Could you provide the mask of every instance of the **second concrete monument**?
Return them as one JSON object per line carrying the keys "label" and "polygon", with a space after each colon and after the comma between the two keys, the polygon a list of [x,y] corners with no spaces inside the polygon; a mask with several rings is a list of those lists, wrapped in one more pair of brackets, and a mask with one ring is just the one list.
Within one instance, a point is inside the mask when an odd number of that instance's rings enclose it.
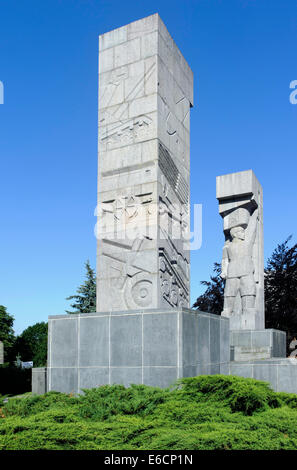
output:
{"label": "second concrete monument", "polygon": [[263,249],[263,192],[261,186],[252,170],[217,176],[217,198],[219,202],[219,212],[223,219],[223,227],[225,238],[225,244],[223,249],[222,270],[222,277],[226,280],[224,296],[224,308],[222,315],[230,318],[230,329],[235,330],[246,329],[251,330],[264,328],[264,272]]}

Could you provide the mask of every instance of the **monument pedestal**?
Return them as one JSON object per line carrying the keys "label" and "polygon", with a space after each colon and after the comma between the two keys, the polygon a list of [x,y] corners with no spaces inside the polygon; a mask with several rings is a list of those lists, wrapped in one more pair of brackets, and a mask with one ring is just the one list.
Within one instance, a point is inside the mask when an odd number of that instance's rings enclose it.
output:
{"label": "monument pedestal", "polygon": [[37,368],[32,368],[32,394],[35,395],[41,395],[47,392],[47,368],[45,367],[41,367]]}
{"label": "monument pedestal", "polygon": [[229,374],[248,378],[252,378],[263,381],[268,382],[275,392],[297,393],[297,358],[285,358],[273,357],[275,358],[250,361],[244,361],[238,362],[236,361],[230,362],[229,369]]}
{"label": "monument pedestal", "polygon": [[255,309],[250,309],[250,311],[244,313],[236,314],[231,316],[225,315],[224,310],[221,315],[229,318],[230,324],[230,331],[249,331],[253,330],[264,331],[263,326],[263,316],[261,312],[259,312]]}
{"label": "monument pedestal", "polygon": [[194,376],[205,374],[227,373],[230,355],[229,320],[220,316],[199,312],[195,310],[182,309],[156,309],[55,316],[49,317],[49,345],[48,350],[47,389],[68,393],[80,393],[82,389],[96,387],[106,384],[121,384],[128,386],[133,383],[162,387],[168,387],[180,377]]}
{"label": "monument pedestal", "polygon": [[230,357],[231,361],[250,361],[260,359],[268,359],[278,357],[286,357],[286,333],[282,331],[273,329],[265,329],[261,330],[230,330]]}

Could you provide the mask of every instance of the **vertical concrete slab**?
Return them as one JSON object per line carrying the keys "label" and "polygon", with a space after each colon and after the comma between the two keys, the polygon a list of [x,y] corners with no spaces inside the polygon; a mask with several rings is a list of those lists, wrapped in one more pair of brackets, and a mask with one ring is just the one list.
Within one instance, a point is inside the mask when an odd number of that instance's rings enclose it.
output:
{"label": "vertical concrete slab", "polygon": [[223,363],[229,363],[230,359],[230,332],[229,323],[228,319],[221,317],[220,320],[220,362]]}
{"label": "vertical concrete slab", "polygon": [[266,363],[266,364],[255,363],[253,366],[253,378],[257,379],[258,380],[269,382],[271,386],[274,390],[277,390],[277,383],[278,379],[277,366],[274,364],[271,365]]}
{"label": "vertical concrete slab", "polygon": [[0,364],[4,364],[4,345],[2,341],[0,341]]}
{"label": "vertical concrete slab", "polygon": [[50,336],[50,361],[51,367],[78,367],[78,325],[79,317],[76,315],[69,315],[60,319],[54,319],[51,321]]}
{"label": "vertical concrete slab", "polygon": [[87,367],[82,367],[78,369],[78,378],[79,388],[78,392],[81,393],[83,389],[97,388],[102,385],[109,384],[109,367],[89,367],[85,366]]}
{"label": "vertical concrete slab", "polygon": [[178,329],[178,313],[173,311],[169,313],[163,313],[153,314],[147,313],[143,314],[143,362],[144,366],[166,366],[177,367],[179,334]]}
{"label": "vertical concrete slab", "polygon": [[210,374],[210,316],[206,314],[202,314],[198,316],[198,339],[199,357],[199,361],[201,365],[201,369],[200,370],[201,374]]}
{"label": "vertical concrete slab", "polygon": [[32,368],[32,394],[37,395],[41,395],[46,393],[47,391],[47,368],[43,367],[41,368]]}
{"label": "vertical concrete slab", "polygon": [[78,367],[61,367],[59,368],[51,367],[48,372],[49,372],[49,391],[53,390],[64,393],[70,393],[75,394],[79,392],[78,379]]}
{"label": "vertical concrete slab", "polygon": [[131,366],[136,367],[142,365],[142,317],[139,315],[133,315],[111,316],[110,333],[110,365],[113,367],[126,367]]}
{"label": "vertical concrete slab", "polygon": [[[213,315],[210,319],[210,341],[209,345],[210,355],[210,362],[213,364],[219,365],[220,361],[220,338],[220,321],[219,316],[217,316]],[[218,373],[220,372],[216,372],[214,373]]]}
{"label": "vertical concrete slab", "polygon": [[[226,279],[224,306],[222,314],[230,319],[230,329],[261,330],[265,328],[264,299],[264,261],[263,238],[263,189],[252,170],[249,170],[218,176],[216,180],[216,195],[219,202],[219,212],[223,219],[225,242],[223,249],[222,266],[222,272]],[[243,287],[238,291],[232,279],[239,279]],[[250,276],[249,287],[244,287],[245,276]],[[240,228],[242,234],[238,237],[234,234],[234,230]],[[242,298],[248,295],[250,298],[246,307]],[[242,294],[242,289],[250,289],[249,293]],[[233,305],[230,304],[233,298]]]}
{"label": "vertical concrete slab", "polygon": [[80,319],[80,330],[79,353],[79,367],[109,367],[109,322],[110,321],[108,316],[97,317],[91,316],[87,316]]}
{"label": "vertical concrete slab", "polygon": [[190,291],[188,236],[190,224],[189,195],[190,130],[189,123],[190,108],[193,104],[193,74],[159,16],[155,14],[101,35],[99,39],[99,99],[97,235],[98,239],[97,258],[97,312],[160,308],[176,308],[189,305]]}

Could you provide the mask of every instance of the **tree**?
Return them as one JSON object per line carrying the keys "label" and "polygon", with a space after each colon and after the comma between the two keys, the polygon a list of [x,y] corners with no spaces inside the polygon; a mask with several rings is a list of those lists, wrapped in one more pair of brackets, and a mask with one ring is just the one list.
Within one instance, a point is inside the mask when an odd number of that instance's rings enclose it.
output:
{"label": "tree", "polygon": [[0,305],[0,341],[2,341],[4,345],[4,357],[5,363],[10,357],[11,350],[15,341],[15,337],[13,327],[14,317],[10,315],[7,311],[6,307]]}
{"label": "tree", "polygon": [[273,328],[286,331],[288,343],[290,343],[294,336],[297,337],[297,244],[290,247],[288,244],[292,237],[290,236],[283,243],[278,245],[267,262],[267,266],[265,270],[264,285],[265,283],[265,306],[266,328]]}
{"label": "tree", "polygon": [[71,308],[75,309],[75,311],[66,311],[67,313],[72,314],[83,313],[96,312],[96,275],[94,271],[90,266],[89,260],[87,260],[85,264],[86,272],[86,279],[83,284],[79,286],[77,290],[77,294],[67,297],[66,300],[70,300],[75,299],[76,301],[75,303],[71,304]]}
{"label": "tree", "polygon": [[220,315],[223,309],[224,293],[224,280],[220,277],[221,271],[221,265],[218,263],[214,263],[214,267],[213,269],[214,275],[210,277],[210,281],[201,281],[201,284],[207,287],[206,291],[201,295],[197,299],[192,308],[198,309],[202,311],[208,312]]}
{"label": "tree", "polygon": [[22,361],[33,361],[34,367],[42,367],[46,365],[47,359],[47,352],[48,330],[48,324],[44,322],[40,322],[33,325],[24,330],[21,335],[18,336],[13,347],[14,356],[20,355]]}

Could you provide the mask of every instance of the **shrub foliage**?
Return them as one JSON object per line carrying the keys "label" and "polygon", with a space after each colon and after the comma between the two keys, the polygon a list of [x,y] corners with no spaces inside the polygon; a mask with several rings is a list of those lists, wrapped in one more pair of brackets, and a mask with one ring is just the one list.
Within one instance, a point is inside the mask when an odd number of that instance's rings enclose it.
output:
{"label": "shrub foliage", "polygon": [[28,396],[21,398],[14,398],[0,405],[0,449],[106,449],[117,450],[124,449],[185,450],[206,449],[212,450],[245,449],[297,449],[297,395],[273,392],[266,383],[254,380],[230,376],[217,375],[180,379],[172,389],[160,389],[137,384],[127,388],[120,385],[104,386],[84,391],[82,395],[74,396],[51,391],[43,396]]}

